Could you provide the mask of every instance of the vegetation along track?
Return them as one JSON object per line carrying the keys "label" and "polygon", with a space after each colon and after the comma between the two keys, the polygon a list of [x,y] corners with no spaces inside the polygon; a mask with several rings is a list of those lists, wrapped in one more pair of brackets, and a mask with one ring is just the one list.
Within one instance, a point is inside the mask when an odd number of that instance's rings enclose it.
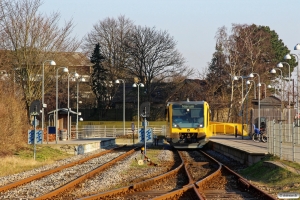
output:
{"label": "vegetation along track", "polygon": [[119,160],[128,155],[134,153],[137,148],[133,149],[132,147],[122,146],[94,154],[73,162],[51,169],[41,172],[31,176],[0,187],[0,199],[44,199],[49,198],[63,191],[71,185],[83,180],[104,169],[108,167]]}

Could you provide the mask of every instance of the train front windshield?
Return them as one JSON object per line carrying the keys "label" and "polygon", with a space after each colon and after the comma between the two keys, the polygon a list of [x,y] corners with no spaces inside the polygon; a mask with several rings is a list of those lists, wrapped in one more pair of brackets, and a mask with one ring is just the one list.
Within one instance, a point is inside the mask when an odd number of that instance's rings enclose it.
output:
{"label": "train front windshield", "polygon": [[184,128],[189,128],[193,127],[195,128],[199,127],[203,129],[204,125],[203,104],[196,105],[192,105],[191,104],[187,105],[172,105],[173,110],[172,115],[172,125],[173,127]]}

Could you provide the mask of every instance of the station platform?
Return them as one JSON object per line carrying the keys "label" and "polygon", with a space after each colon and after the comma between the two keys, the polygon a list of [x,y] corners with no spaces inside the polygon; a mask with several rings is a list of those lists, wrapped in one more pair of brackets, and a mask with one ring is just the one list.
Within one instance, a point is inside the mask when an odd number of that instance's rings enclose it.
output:
{"label": "station platform", "polygon": [[235,137],[234,135],[227,135],[222,134],[218,135],[215,135],[209,138],[209,140],[207,144],[208,148],[214,150],[234,159],[239,161],[240,163],[245,164],[249,166],[259,161],[265,156],[268,154],[267,143],[259,142],[255,142],[248,137],[249,136],[243,136],[245,137],[239,136]]}
{"label": "station platform", "polygon": [[[259,161],[268,154],[267,143],[259,142],[255,142],[247,136],[239,136],[219,134],[213,136],[209,138],[207,143],[205,146],[210,149],[219,152],[240,162],[249,166]],[[84,139],[60,140],[58,141],[44,142],[43,145],[50,145],[51,147],[63,150],[70,154],[78,155],[94,151],[100,149],[104,149],[114,145],[133,145],[132,139],[124,140],[118,140],[115,138],[86,138]],[[159,142],[159,146],[163,145],[163,141]]]}
{"label": "station platform", "polygon": [[116,144],[115,138],[87,138],[85,139],[77,139],[65,140],[61,140],[48,142],[44,141],[42,145],[48,145],[54,148],[58,149],[63,150],[70,154],[78,155],[90,152],[101,149],[105,149],[111,146]]}

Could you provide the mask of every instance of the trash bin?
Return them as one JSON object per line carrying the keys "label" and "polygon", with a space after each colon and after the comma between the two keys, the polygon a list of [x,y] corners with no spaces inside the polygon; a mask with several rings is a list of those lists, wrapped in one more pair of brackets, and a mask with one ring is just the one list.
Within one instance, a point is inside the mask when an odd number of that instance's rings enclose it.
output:
{"label": "trash bin", "polygon": [[65,130],[60,130],[60,138],[59,136],[60,140],[65,141],[67,140],[67,131]]}

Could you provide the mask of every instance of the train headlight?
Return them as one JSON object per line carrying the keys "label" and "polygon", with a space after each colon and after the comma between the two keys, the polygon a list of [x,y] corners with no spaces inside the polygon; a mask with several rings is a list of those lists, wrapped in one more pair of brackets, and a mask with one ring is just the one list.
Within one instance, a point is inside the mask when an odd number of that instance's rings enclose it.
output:
{"label": "train headlight", "polygon": [[203,128],[203,124],[199,124],[199,126],[198,124],[199,128]]}

